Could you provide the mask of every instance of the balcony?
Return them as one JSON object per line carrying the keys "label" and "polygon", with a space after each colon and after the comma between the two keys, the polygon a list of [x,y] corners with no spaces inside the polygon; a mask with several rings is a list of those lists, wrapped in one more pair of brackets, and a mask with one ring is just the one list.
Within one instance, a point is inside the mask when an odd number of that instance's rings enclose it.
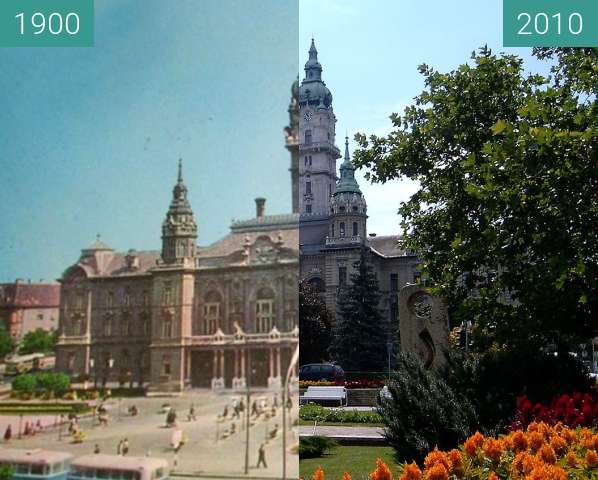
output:
{"label": "balcony", "polygon": [[325,240],[325,246],[339,246],[359,244],[363,242],[362,236],[358,235],[356,236],[334,237],[327,236]]}

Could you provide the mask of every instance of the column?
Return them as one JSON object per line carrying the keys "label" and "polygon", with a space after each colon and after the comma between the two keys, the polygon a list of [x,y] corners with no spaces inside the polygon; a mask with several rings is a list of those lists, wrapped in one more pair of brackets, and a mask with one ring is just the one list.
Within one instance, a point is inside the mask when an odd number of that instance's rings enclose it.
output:
{"label": "column", "polygon": [[277,368],[277,372],[276,376],[279,378],[281,377],[281,351],[280,347],[278,347],[276,348]]}

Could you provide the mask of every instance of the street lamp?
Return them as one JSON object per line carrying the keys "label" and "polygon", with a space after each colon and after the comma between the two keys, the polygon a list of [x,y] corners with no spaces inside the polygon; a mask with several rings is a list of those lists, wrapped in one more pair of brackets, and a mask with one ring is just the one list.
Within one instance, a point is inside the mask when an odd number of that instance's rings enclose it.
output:
{"label": "street lamp", "polygon": [[94,358],[90,358],[89,361],[90,372],[93,374],[94,382],[94,389],[97,388],[97,376],[94,368],[95,364],[95,362]]}

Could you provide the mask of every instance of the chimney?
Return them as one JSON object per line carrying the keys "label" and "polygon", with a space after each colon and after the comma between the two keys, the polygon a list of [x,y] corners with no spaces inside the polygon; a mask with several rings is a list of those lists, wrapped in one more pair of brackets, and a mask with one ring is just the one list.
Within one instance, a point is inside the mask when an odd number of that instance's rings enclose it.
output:
{"label": "chimney", "polygon": [[259,197],[255,199],[256,207],[256,218],[260,218],[264,217],[265,211],[265,205],[266,199],[264,198]]}

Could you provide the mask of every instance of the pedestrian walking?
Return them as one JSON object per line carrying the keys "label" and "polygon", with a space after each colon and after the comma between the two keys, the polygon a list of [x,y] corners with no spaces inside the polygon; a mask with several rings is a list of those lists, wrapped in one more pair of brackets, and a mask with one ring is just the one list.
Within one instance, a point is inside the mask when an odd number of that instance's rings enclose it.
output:
{"label": "pedestrian walking", "polygon": [[100,449],[99,444],[95,444],[93,453],[96,454],[100,454]]}
{"label": "pedestrian walking", "polygon": [[126,437],[123,441],[121,449],[123,457],[124,456],[126,456],[128,454],[129,450],[129,443],[127,438]]}
{"label": "pedestrian walking", "polygon": [[263,443],[259,446],[258,453],[258,460],[256,468],[260,468],[260,467],[263,463],[264,468],[268,468],[267,466],[265,454],[265,447]]}
{"label": "pedestrian walking", "polygon": [[7,442],[9,442],[12,436],[12,429],[11,424],[9,424],[6,429],[4,436],[4,440]]}
{"label": "pedestrian walking", "polygon": [[119,455],[119,457],[122,453],[122,447],[123,441],[121,440],[119,440],[117,447],[117,455]]}

